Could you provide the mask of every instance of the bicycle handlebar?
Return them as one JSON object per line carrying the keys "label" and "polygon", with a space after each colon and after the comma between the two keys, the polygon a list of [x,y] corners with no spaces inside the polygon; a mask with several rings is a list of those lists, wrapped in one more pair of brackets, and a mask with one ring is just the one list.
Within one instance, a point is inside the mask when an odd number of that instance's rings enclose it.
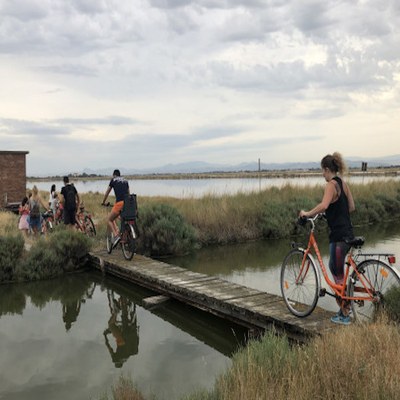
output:
{"label": "bicycle handlebar", "polygon": [[312,217],[299,217],[297,223],[301,226],[305,226],[307,222],[310,222],[312,226],[312,231],[315,227],[316,221],[319,219],[326,219],[326,217],[325,213],[319,213]]}

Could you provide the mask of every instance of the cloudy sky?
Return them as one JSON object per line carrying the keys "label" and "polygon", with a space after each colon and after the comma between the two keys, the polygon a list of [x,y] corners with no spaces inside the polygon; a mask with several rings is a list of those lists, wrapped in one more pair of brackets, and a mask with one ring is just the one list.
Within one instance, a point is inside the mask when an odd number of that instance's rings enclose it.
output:
{"label": "cloudy sky", "polygon": [[81,171],[85,168],[150,168],[172,163],[198,161],[232,164],[247,162],[319,161],[325,154],[338,150],[346,156],[374,157],[400,153],[400,1],[394,0],[91,0],[0,0],[0,150],[28,150],[27,175]]}

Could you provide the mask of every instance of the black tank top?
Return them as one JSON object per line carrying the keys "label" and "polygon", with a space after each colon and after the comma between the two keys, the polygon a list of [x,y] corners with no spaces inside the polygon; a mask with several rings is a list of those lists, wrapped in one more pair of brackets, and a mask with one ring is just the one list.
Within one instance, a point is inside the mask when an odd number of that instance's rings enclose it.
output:
{"label": "black tank top", "polygon": [[338,183],[340,190],[340,194],[338,199],[334,202],[330,204],[326,211],[326,215],[330,231],[329,238],[330,242],[337,242],[342,241],[346,238],[353,238],[353,230],[350,218],[350,215],[348,203],[348,199],[345,193],[343,188],[343,184],[342,180],[338,177],[332,178]]}

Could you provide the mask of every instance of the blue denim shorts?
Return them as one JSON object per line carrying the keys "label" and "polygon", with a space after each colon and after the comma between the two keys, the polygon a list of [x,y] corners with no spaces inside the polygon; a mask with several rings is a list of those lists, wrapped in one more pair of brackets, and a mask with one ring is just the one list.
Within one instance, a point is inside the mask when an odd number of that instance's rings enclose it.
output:
{"label": "blue denim shorts", "polygon": [[36,227],[39,232],[41,228],[41,216],[35,217],[30,216],[29,224],[31,229],[32,229]]}

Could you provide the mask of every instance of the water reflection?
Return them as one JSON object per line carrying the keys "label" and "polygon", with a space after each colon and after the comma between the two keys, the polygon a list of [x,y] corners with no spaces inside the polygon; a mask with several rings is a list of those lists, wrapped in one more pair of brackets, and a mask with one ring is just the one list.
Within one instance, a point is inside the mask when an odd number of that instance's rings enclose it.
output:
{"label": "water reflection", "polygon": [[[110,311],[110,317],[108,321],[108,328],[103,333],[105,339],[105,343],[115,367],[120,368],[129,357],[138,353],[139,343],[139,330],[137,322],[136,305],[133,301],[124,296],[117,296],[113,290],[107,289],[108,304]],[[114,341],[114,347],[110,342],[109,338],[112,334]]]}
{"label": "water reflection", "polygon": [[216,376],[224,371],[230,362],[229,357],[245,340],[247,330],[172,300],[162,306],[149,311],[142,306],[143,298],[154,295],[151,291],[93,272],[64,276],[56,280],[0,286],[0,398],[15,399],[78,399],[99,398],[104,391],[109,391],[121,372],[132,377],[135,384],[147,395],[155,394],[159,400],[177,398],[199,387],[211,387]]}

